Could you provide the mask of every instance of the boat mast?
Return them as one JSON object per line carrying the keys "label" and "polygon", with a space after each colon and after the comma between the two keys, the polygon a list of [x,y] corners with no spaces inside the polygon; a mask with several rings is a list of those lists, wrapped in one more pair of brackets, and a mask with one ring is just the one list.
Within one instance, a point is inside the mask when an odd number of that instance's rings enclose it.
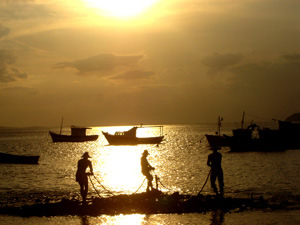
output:
{"label": "boat mast", "polygon": [[63,121],[63,116],[62,118],[60,130],[60,135],[62,133],[62,129]]}
{"label": "boat mast", "polygon": [[218,131],[218,135],[222,135],[220,133],[221,125],[221,121],[224,119],[219,116],[218,119],[218,129],[217,133]]}
{"label": "boat mast", "polygon": [[243,114],[241,124],[241,129],[243,129],[244,123],[245,110],[244,112],[243,110]]}

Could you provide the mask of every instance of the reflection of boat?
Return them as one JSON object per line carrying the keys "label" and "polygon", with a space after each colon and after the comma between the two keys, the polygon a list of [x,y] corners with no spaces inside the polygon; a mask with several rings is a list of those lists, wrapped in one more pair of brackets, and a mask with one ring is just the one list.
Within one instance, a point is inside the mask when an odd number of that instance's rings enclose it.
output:
{"label": "reflection of boat", "polygon": [[164,137],[163,135],[162,137],[162,126],[157,126],[155,127],[160,127],[160,136],[150,137],[136,137],[136,132],[138,128],[149,128],[154,127],[156,126],[144,127],[139,127],[135,126],[130,129],[131,130],[121,132],[119,131],[115,132],[115,134],[110,134],[107,132],[102,132],[105,137],[111,146],[112,145],[128,145],[147,144],[157,144],[161,143]]}
{"label": "reflection of boat", "polygon": [[54,142],[79,142],[94,141],[98,139],[99,135],[86,135],[86,130],[91,128],[71,126],[71,135],[67,135],[57,134],[53,132],[49,131],[49,135],[50,134],[53,141]]}
{"label": "reflection of boat", "polygon": [[17,155],[2,153],[0,153],[0,163],[15,164],[37,164],[40,156],[31,156]]}
{"label": "reflection of boat", "polygon": [[222,119],[219,115],[218,120],[218,130],[215,135],[204,134],[211,148],[214,149],[216,148],[217,149],[221,148],[223,146],[228,146],[228,142],[225,136],[223,134],[221,137],[220,131],[221,125],[221,121],[223,121],[223,117]]}

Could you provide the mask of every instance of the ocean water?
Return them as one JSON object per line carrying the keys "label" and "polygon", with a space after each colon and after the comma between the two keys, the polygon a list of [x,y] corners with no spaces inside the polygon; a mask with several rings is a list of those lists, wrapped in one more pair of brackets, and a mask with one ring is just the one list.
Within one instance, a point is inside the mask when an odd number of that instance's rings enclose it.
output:
{"label": "ocean water", "polygon": [[[86,150],[90,153],[95,175],[106,189],[104,189],[94,180],[95,187],[102,197],[109,196],[110,192],[116,194],[127,194],[146,191],[146,182],[142,185],[144,178],[140,170],[140,158],[142,153],[146,148],[150,153],[148,160],[155,169],[155,173],[160,179],[163,185],[158,186],[160,190],[170,193],[177,191],[183,194],[197,194],[203,185],[209,171],[207,164],[206,166],[207,157],[211,152],[203,134],[213,134],[216,130],[216,124],[185,124],[181,125],[164,125],[165,142],[159,145],[115,146],[109,146],[101,131],[115,132],[129,129],[131,126],[113,127],[93,127],[88,134],[99,134],[99,138],[96,142],[73,143],[53,143],[48,133],[49,130],[59,133],[59,128],[0,128],[0,152],[15,154],[40,155],[39,165],[22,165],[0,164],[0,205],[21,205],[33,203],[38,199],[42,200],[48,198],[56,202],[64,197],[71,198],[80,198],[79,185],[75,181],[75,177],[77,162]],[[300,150],[288,150],[280,152],[270,152],[266,153],[258,152],[232,153],[226,147],[220,151],[223,157],[222,164],[224,174],[225,190],[225,196],[236,197],[262,196],[273,201],[298,201],[300,194],[300,178],[298,172],[300,168]],[[300,224],[299,210],[277,210],[275,211],[246,211],[238,213],[209,212],[205,214],[165,214],[143,215],[139,214],[110,216],[104,215],[97,217],[79,217],[75,216],[57,217],[32,217],[26,218],[2,215],[0,217],[0,224],[144,224]],[[159,129],[153,128],[149,129],[138,129],[138,136],[148,136],[159,135]],[[221,132],[230,135],[232,129],[237,128],[235,124],[224,124]],[[202,194],[213,194],[209,182],[203,189]],[[97,197],[97,193],[91,184],[88,197]],[[71,129],[64,127],[63,134],[69,134]]]}

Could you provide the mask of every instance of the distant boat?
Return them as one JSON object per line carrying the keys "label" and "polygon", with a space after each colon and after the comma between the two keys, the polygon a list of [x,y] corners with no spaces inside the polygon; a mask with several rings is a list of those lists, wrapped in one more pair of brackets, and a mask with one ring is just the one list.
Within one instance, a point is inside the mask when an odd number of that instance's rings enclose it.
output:
{"label": "distant boat", "polygon": [[236,129],[232,130],[233,136],[229,136],[225,135],[229,146],[232,152],[236,152],[257,151],[261,152],[276,151],[281,151],[285,150],[285,146],[283,141],[279,130],[274,130],[266,128],[262,129],[257,125],[251,123],[245,130],[244,125],[244,120],[245,112],[243,112],[242,124],[241,128]]}
{"label": "distant boat", "polygon": [[[285,144],[287,149],[300,149],[300,125],[299,121],[289,121],[288,118],[284,121],[282,121],[278,120],[280,137]],[[290,118],[292,117],[291,115]]]}
{"label": "distant boat", "polygon": [[55,142],[81,142],[94,141],[98,139],[99,135],[86,135],[86,131],[87,129],[91,129],[93,128],[81,127],[71,126],[71,135],[65,135],[59,134],[49,131],[49,133],[54,143]]}
{"label": "distant boat", "polygon": [[[110,134],[107,132],[102,132],[105,137],[110,145],[129,145],[148,144],[158,144],[162,142],[164,137],[163,135],[162,137],[162,130],[163,126],[159,126],[139,127],[135,126],[130,129],[131,130],[121,132],[119,131],[115,132],[115,134]],[[150,137],[136,137],[136,132],[138,128],[150,128],[152,127],[160,127],[160,136]]]}
{"label": "distant boat", "polygon": [[221,125],[222,127],[221,121],[223,121],[223,117],[222,119],[219,115],[218,120],[218,130],[215,135],[205,134],[205,136],[209,144],[212,149],[218,149],[224,146],[228,146],[228,142],[225,136],[223,135],[221,135],[220,131]]}
{"label": "distant boat", "polygon": [[38,164],[39,158],[41,156],[33,156],[17,155],[2,153],[0,153],[0,163],[11,164]]}

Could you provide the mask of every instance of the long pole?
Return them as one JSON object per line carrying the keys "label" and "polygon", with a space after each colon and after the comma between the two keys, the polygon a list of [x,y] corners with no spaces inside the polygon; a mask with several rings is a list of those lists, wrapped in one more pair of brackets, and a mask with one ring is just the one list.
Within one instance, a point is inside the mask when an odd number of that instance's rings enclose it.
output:
{"label": "long pole", "polygon": [[60,130],[60,135],[62,133],[62,129],[63,121],[63,116],[62,118]]}
{"label": "long pole", "polygon": [[243,110],[243,115],[242,120],[241,127],[243,130],[244,122],[245,110],[244,112]]}

